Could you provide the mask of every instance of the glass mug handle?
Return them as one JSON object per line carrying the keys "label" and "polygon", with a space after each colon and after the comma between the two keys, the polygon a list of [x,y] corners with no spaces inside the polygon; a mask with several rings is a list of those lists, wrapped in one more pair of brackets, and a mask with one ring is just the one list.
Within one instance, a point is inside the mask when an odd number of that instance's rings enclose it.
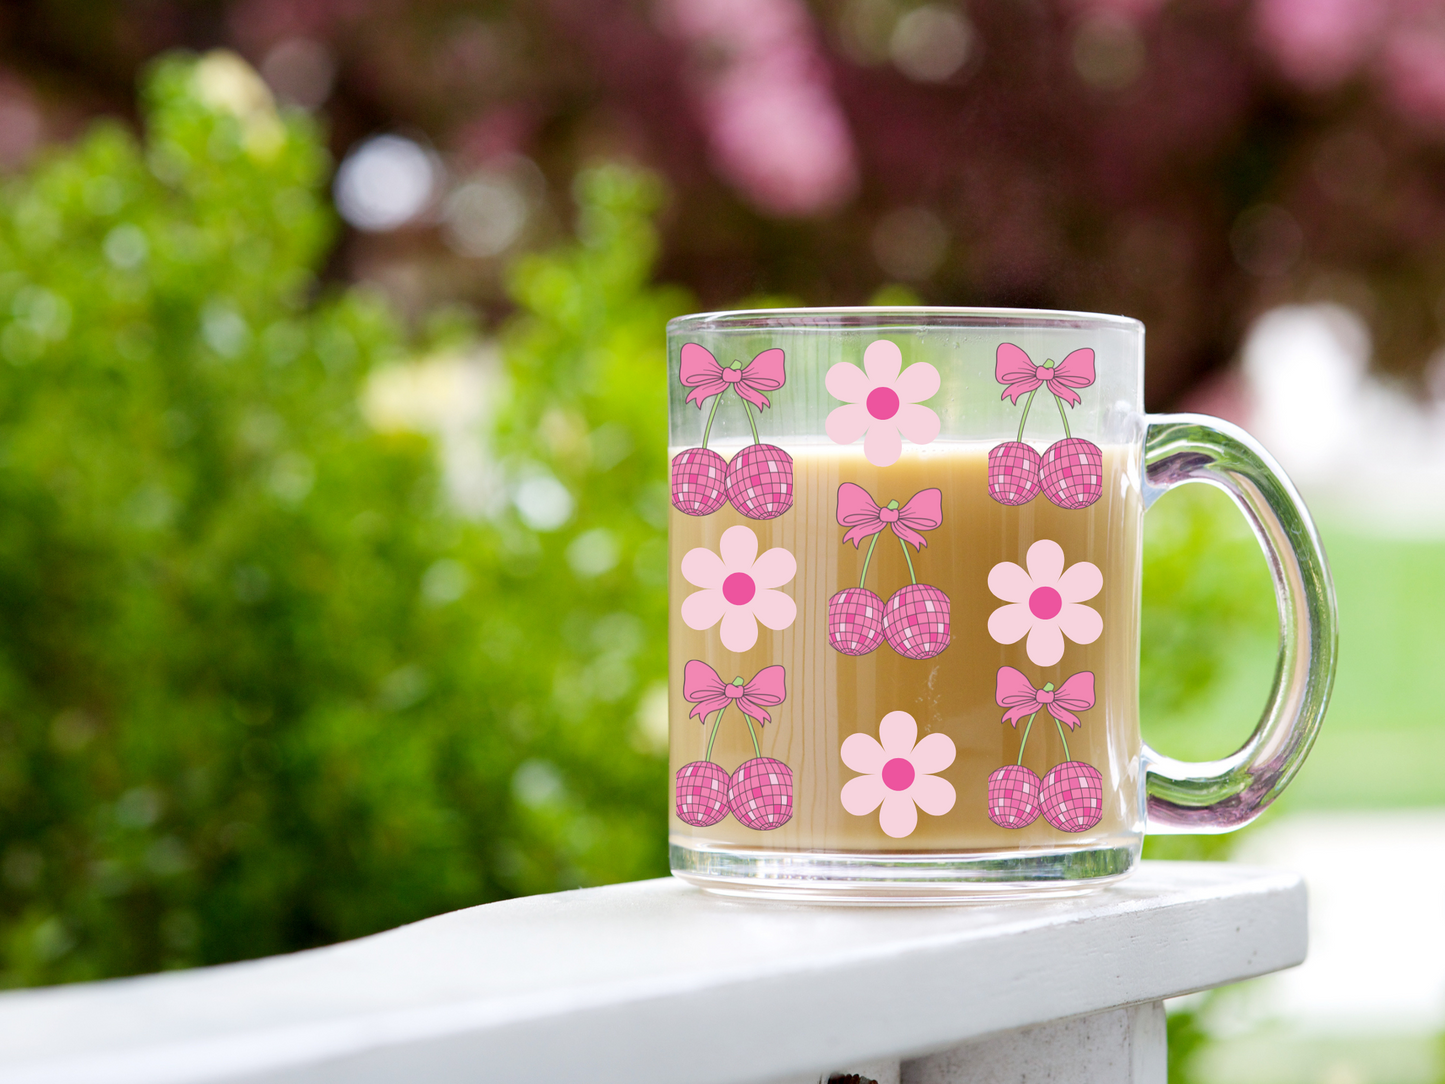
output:
{"label": "glass mug handle", "polygon": [[1331,693],[1337,652],[1337,615],[1332,577],[1315,527],[1295,488],[1269,454],[1240,428],[1211,417],[1181,414],[1146,417],[1143,495],[1145,510],[1167,490],[1193,481],[1213,485],[1228,494],[1247,518],[1265,553],[1274,585],[1280,624],[1280,652],[1273,686],[1262,717],[1248,741],[1234,754],[1219,760],[1197,763],[1174,760],[1144,745],[1142,753],[1147,799],[1147,831],[1159,834],[1220,833],[1243,827],[1265,810],[1297,772],[1316,737]]}

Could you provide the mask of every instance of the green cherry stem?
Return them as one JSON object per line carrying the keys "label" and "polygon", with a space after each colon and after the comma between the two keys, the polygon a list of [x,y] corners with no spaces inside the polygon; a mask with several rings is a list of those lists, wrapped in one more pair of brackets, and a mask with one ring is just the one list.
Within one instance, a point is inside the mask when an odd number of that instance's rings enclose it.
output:
{"label": "green cherry stem", "polygon": [[[761,753],[757,735],[753,725],[753,719],[744,711],[744,719],[749,731],[755,751],[756,756],[760,758]],[[736,676],[730,684],[736,687],[742,687],[745,683],[743,676]]]}
{"label": "green cherry stem", "polygon": [[1065,736],[1062,722],[1056,718],[1055,721],[1063,746],[1065,758],[1066,761],[1071,760],[1071,756],[1069,750],[1067,740]]}
{"label": "green cherry stem", "polygon": [[707,745],[704,760],[711,761],[711,756],[714,744],[716,740],[720,726],[721,719],[726,710],[726,705],[718,710],[715,716],[713,728]]}
{"label": "green cherry stem", "polygon": [[911,583],[916,586],[917,581],[907,544],[902,538],[898,538],[908,566]]}
{"label": "green cherry stem", "polygon": [[879,538],[882,532],[874,535],[870,543],[870,547],[866,554],[859,582],[859,589],[863,588],[870,563]]}
{"label": "green cherry stem", "polygon": [[1056,395],[1054,397],[1063,422],[1066,438],[1067,439],[1071,437],[1069,426],[1062,399]]}
{"label": "green cherry stem", "polygon": [[761,753],[757,735],[753,725],[753,719],[744,712],[744,716],[754,747],[756,756],[761,759]]}
{"label": "green cherry stem", "polygon": [[[702,447],[706,450],[712,424],[727,389],[725,388],[714,397],[714,403],[709,415],[702,442]],[[741,370],[745,367],[741,361],[735,360],[727,368],[733,370]],[[755,443],[758,443],[756,427],[749,412],[748,417],[753,430]],[[744,400],[745,414],[747,405]]]}
{"label": "green cherry stem", "polygon": [[1024,752],[1037,711],[1028,717],[1025,730],[1021,742],[1017,761],[1017,765],[1021,766]]}
{"label": "green cherry stem", "polygon": [[[1062,399],[1057,394],[1053,395],[1063,423],[1066,439],[1070,438],[1071,434]],[[1052,359],[1047,359],[1042,368],[1053,369],[1058,364]],[[1030,402],[1038,389],[1036,388],[1030,395]],[[1020,431],[1020,441],[1023,427],[1021,422]],[[1027,415],[1027,407],[1026,405],[1025,418]]]}
{"label": "green cherry stem", "polygon": [[723,396],[721,391],[714,399],[714,404],[709,415],[706,425],[702,441],[702,449],[706,449],[712,424]]}
{"label": "green cherry stem", "polygon": [[743,405],[745,414],[750,424],[752,431],[755,445],[761,443],[758,432],[758,430],[747,401],[742,399],[739,392],[739,398]]}
{"label": "green cherry stem", "polygon": [[[895,531],[895,536],[898,537],[909,571],[911,583],[916,585],[917,581],[916,577],[907,545],[902,538],[897,536]],[[886,506],[887,509],[897,511],[900,507],[898,500],[890,500]]]}
{"label": "green cherry stem", "polygon": [[1017,442],[1022,442],[1024,429],[1031,406],[1038,389],[1036,388],[1030,392],[1026,400],[1025,407],[1021,420],[1018,432]]}
{"label": "green cherry stem", "polygon": [[[742,404],[753,434],[754,444],[761,443],[756,425],[751,413],[748,402],[742,398],[741,393],[737,391],[737,387],[735,383],[733,388]],[[728,368],[739,372],[746,367],[743,362],[735,359]],[[719,402],[722,396],[718,396]]]}

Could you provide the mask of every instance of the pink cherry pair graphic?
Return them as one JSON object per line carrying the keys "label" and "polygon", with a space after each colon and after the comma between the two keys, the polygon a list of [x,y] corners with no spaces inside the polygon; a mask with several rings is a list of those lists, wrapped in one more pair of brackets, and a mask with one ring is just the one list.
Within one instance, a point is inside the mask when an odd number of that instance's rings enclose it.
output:
{"label": "pink cherry pair graphic", "polygon": [[[1001,396],[1016,405],[1021,396],[1027,395],[1016,439],[995,446],[988,455],[988,493],[997,502],[1010,506],[1026,504],[1041,492],[1060,509],[1081,509],[1091,505],[1101,497],[1103,486],[1103,465],[1100,447],[1087,440],[1072,437],[1064,404],[1075,407],[1082,401],[1075,389],[1088,387],[1095,381],[1094,352],[1091,348],[1076,349],[1056,364],[1052,358],[1037,366],[1020,347],[1007,342],[997,347],[996,380],[1006,386]],[[1022,439],[1035,395],[1044,388],[1055,400],[1064,429],[1065,438],[1054,443],[1041,455]]]}
{"label": "pink cherry pair graphic", "polygon": [[1004,505],[1014,506],[1026,504],[1041,492],[1059,508],[1074,510],[1090,506],[1102,496],[1103,480],[1102,450],[1087,439],[1069,437],[1055,442],[1042,455],[1021,440],[1002,443],[990,450],[988,457],[988,492],[993,499]]}
{"label": "pink cherry pair graphic", "polygon": [[[781,761],[762,755],[755,723],[763,727],[774,720],[769,710],[782,704],[787,695],[785,668],[776,664],[763,668],[748,682],[741,675],[726,683],[712,667],[701,660],[690,660],[683,670],[683,699],[694,705],[688,716],[696,716],[705,726],[708,715],[716,715],[702,760],[684,765],[676,774],[676,807],[679,818],[693,827],[708,827],[721,821],[729,811],[746,827],[762,831],[777,829],[791,819],[793,808],[793,781],[791,769]],[[731,774],[710,759],[725,714],[730,706],[736,706],[747,727],[756,755]]]}
{"label": "pink cherry pair graphic", "polygon": [[1078,761],[1066,761],[1051,768],[1042,780],[1029,768],[1020,764],[1005,765],[992,772],[988,779],[988,813],[991,821],[1003,828],[1018,829],[1033,823],[1041,813],[1049,824],[1058,830],[1074,833],[1088,830],[1100,822],[1103,809],[1103,789],[1101,773],[1091,765]]}
{"label": "pink cherry pair graphic", "polygon": [[[750,406],[760,413],[772,404],[764,392],[780,389],[786,382],[784,351],[777,347],[760,352],[748,365],[736,360],[723,367],[709,350],[695,343],[686,343],[681,350],[679,376],[682,384],[690,389],[686,401],[695,403],[700,411],[706,398],[715,398],[703,432],[701,447],[685,449],[673,459],[671,469],[671,497],[674,507],[688,516],[707,516],[727,502],[748,519],[769,520],[786,513],[793,505],[793,460],[780,447],[762,442]],[[723,396],[730,387],[741,401],[755,442],[734,455],[730,463],[706,446]]]}
{"label": "pink cherry pair graphic", "polygon": [[[862,486],[843,482],[837,493],[837,521],[849,529],[842,539],[859,547],[863,538],[871,539],[857,587],[846,588],[830,598],[828,605],[828,644],[844,655],[859,656],[873,652],[885,639],[899,655],[918,661],[939,655],[950,643],[950,600],[939,588],[917,581],[909,546],[920,552],[928,543],[921,532],[937,529],[942,524],[942,493],[935,488],[918,491],[903,505],[895,499],[879,506]],[[906,561],[911,582],[894,593],[886,603],[864,585],[878,542],[886,528],[897,538]]]}
{"label": "pink cherry pair graphic", "polygon": [[[1049,681],[1037,688],[1022,671],[1003,665],[996,675],[996,703],[1007,710],[1001,721],[1017,727],[1019,720],[1027,716],[1016,763],[997,768],[988,778],[987,814],[994,823],[1008,829],[1020,829],[1034,822],[1041,812],[1050,825],[1064,832],[1082,832],[1097,825],[1103,814],[1103,790],[1101,773],[1091,765],[1071,759],[1065,727],[1073,731],[1083,724],[1077,713],[1091,709],[1095,703],[1095,674],[1083,670],[1068,677],[1057,687]],[[1042,779],[1022,762],[1035,720],[1042,711],[1054,719],[1065,760],[1051,768]]]}
{"label": "pink cherry pair graphic", "polygon": [[916,660],[932,658],[942,652],[950,642],[950,601],[942,591],[928,584],[914,583],[901,588],[886,602],[866,587],[848,588],[831,597],[828,604],[828,643],[844,655],[859,656],[871,653],[885,640],[899,655]]}
{"label": "pink cherry pair graphic", "polygon": [[671,496],[674,507],[689,516],[708,516],[728,502],[746,518],[769,521],[788,511],[793,505],[793,462],[789,454],[774,445],[758,443],[742,448],[728,463],[716,452],[705,447],[686,449],[673,458],[671,472]]}
{"label": "pink cherry pair graphic", "polygon": [[679,818],[693,827],[709,827],[722,821],[730,811],[745,827],[762,831],[775,830],[790,821],[793,810],[793,780],[791,770],[785,763],[769,757],[756,757],[745,762],[731,775],[718,764],[706,760],[689,763],[678,770],[676,777],[676,807]]}

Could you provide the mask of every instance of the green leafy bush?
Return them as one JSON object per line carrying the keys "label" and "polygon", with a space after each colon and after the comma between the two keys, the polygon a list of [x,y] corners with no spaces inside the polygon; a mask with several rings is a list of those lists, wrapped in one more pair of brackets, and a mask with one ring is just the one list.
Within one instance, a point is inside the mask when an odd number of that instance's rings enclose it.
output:
{"label": "green leafy bush", "polygon": [[[655,193],[635,174],[602,170],[581,181],[581,241],[515,270],[520,314],[505,333],[509,396],[493,451],[508,496],[488,520],[470,521],[449,510],[426,439],[370,429],[358,405],[368,372],[418,351],[375,297],[317,286],[335,226],[322,189],[330,167],[310,120],[276,113],[262,85],[235,57],[162,60],[146,82],[144,145],[109,123],[5,185],[0,202],[0,983],[12,985],[85,979],[262,955],[350,937],[494,897],[661,873],[665,764],[637,729],[638,702],[663,671],[662,647],[642,632],[664,614],[662,325],[680,298],[648,289]],[[551,495],[552,521],[520,515]]]}

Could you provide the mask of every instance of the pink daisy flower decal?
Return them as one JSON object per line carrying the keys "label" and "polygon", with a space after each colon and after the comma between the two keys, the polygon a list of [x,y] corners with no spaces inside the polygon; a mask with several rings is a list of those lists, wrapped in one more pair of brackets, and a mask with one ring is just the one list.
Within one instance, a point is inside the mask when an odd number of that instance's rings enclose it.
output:
{"label": "pink daisy flower decal", "polygon": [[830,367],[824,384],[831,395],[847,404],[830,411],[825,424],[827,435],[838,444],[851,444],[863,435],[865,456],[871,464],[881,467],[894,464],[901,455],[903,437],[920,446],[933,442],[941,428],[937,413],[919,404],[936,394],[941,384],[937,368],[925,362],[916,362],[903,371],[901,350],[895,343],[880,338],[865,348],[863,369],[844,361]]}
{"label": "pink daisy flower decal", "polygon": [[681,560],[681,573],[688,582],[702,589],[687,596],[681,604],[681,616],[686,626],[702,632],[721,622],[720,639],[728,650],[738,652],[749,650],[757,642],[759,620],[773,631],[788,628],[797,617],[794,599],[775,589],[789,583],[796,574],[796,559],[784,548],[773,548],[759,555],[757,535],[749,528],[738,524],[724,531],[719,541],[719,553],[704,547],[691,549]]}
{"label": "pink daisy flower decal", "polygon": [[861,732],[849,736],[841,745],[840,756],[847,767],[862,774],[845,783],[841,792],[842,806],[852,815],[865,816],[880,808],[879,823],[884,833],[893,838],[904,838],[916,830],[918,808],[932,816],[940,816],[952,810],[957,796],[952,784],[934,774],[952,765],[957,751],[952,740],[942,733],[932,733],[917,741],[917,723],[909,713],[893,710],[879,722],[879,740]]}
{"label": "pink daisy flower decal", "polygon": [[1063,657],[1065,637],[1079,644],[1091,644],[1101,635],[1104,622],[1096,609],[1080,604],[1095,597],[1103,587],[1102,572],[1090,562],[1078,562],[1065,569],[1065,553],[1055,541],[1042,539],[1032,544],[1026,555],[1027,571],[1013,562],[1000,562],[989,572],[988,585],[993,594],[1009,604],[994,610],[988,620],[988,632],[997,643],[1012,644],[1027,635],[1026,649],[1029,660],[1040,666],[1053,666]]}

